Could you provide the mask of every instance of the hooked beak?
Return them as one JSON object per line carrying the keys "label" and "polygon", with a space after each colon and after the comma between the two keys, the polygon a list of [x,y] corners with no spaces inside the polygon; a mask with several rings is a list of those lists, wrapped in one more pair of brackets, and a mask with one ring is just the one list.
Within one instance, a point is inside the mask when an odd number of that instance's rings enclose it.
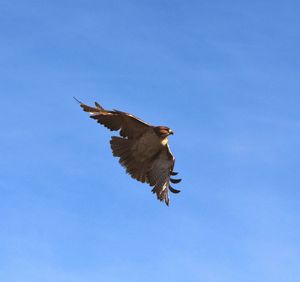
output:
{"label": "hooked beak", "polygon": [[169,135],[174,135],[174,133],[171,129],[169,132]]}

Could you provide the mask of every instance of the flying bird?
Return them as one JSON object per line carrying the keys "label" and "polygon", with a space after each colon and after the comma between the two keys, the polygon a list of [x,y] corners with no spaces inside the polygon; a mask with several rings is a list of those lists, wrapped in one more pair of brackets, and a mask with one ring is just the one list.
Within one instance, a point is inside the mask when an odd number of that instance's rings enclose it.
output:
{"label": "flying bird", "polygon": [[163,126],[153,126],[145,122],[131,114],[117,110],[106,110],[95,101],[95,107],[85,105],[74,97],[84,111],[90,113],[90,118],[95,119],[98,123],[103,125],[112,131],[119,131],[119,136],[112,136],[110,142],[113,155],[119,158],[119,163],[125,168],[127,173],[133,178],[143,183],[147,183],[153,188],[152,192],[156,194],[157,198],[169,205],[170,201],[169,196],[169,191],[175,194],[181,192],[171,187],[170,182],[175,184],[180,182],[182,179],[174,179],[170,177],[178,174],[173,171],[175,163],[175,159],[170,150],[168,143],[168,136],[174,133],[169,127]]}

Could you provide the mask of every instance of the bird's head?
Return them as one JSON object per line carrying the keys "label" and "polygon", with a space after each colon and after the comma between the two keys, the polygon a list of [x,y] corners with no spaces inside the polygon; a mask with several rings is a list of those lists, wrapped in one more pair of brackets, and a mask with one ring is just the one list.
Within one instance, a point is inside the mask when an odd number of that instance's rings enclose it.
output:
{"label": "bird's head", "polygon": [[172,130],[169,128],[165,126],[157,126],[156,128],[155,126],[155,131],[158,136],[163,139],[169,136],[169,135],[173,135],[174,134]]}

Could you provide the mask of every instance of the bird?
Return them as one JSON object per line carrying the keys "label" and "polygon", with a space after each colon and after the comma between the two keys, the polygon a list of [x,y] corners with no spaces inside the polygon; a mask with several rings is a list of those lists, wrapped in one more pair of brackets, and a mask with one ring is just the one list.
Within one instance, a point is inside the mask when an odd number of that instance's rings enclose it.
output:
{"label": "bird", "polygon": [[174,134],[172,130],[166,126],[154,126],[149,124],[137,117],[129,113],[117,110],[105,110],[99,103],[95,102],[95,106],[91,107],[81,102],[75,97],[73,97],[84,111],[89,113],[91,118],[112,131],[119,131],[119,136],[111,136],[110,144],[113,156],[119,158],[119,163],[125,168],[127,173],[133,178],[143,183],[149,184],[152,189],[151,191],[156,195],[158,200],[169,206],[170,202],[169,191],[176,194],[181,191],[173,188],[169,183],[178,184],[182,179],[175,179],[170,177],[179,174],[173,171],[175,163],[175,158],[170,149],[168,142],[168,137]]}

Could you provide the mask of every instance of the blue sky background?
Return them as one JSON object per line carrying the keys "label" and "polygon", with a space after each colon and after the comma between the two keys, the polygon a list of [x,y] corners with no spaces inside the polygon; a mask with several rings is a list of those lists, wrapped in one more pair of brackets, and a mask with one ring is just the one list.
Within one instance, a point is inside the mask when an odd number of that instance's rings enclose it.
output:
{"label": "blue sky background", "polygon": [[[30,1],[1,0],[0,5],[0,87],[1,103],[0,134],[0,280],[4,282],[96,282],[153,281],[258,282],[293,282],[300,278],[300,177],[299,168],[300,116],[300,32],[299,1],[164,1],[98,1],[80,0]],[[129,178],[110,152],[109,141],[111,133],[88,118],[73,100],[72,95],[89,104],[96,100],[109,109],[114,108],[130,112],[155,125],[168,125],[176,132],[169,142],[177,160],[176,169],[183,179],[181,195],[172,195],[170,208],[156,201],[149,187]]]}

